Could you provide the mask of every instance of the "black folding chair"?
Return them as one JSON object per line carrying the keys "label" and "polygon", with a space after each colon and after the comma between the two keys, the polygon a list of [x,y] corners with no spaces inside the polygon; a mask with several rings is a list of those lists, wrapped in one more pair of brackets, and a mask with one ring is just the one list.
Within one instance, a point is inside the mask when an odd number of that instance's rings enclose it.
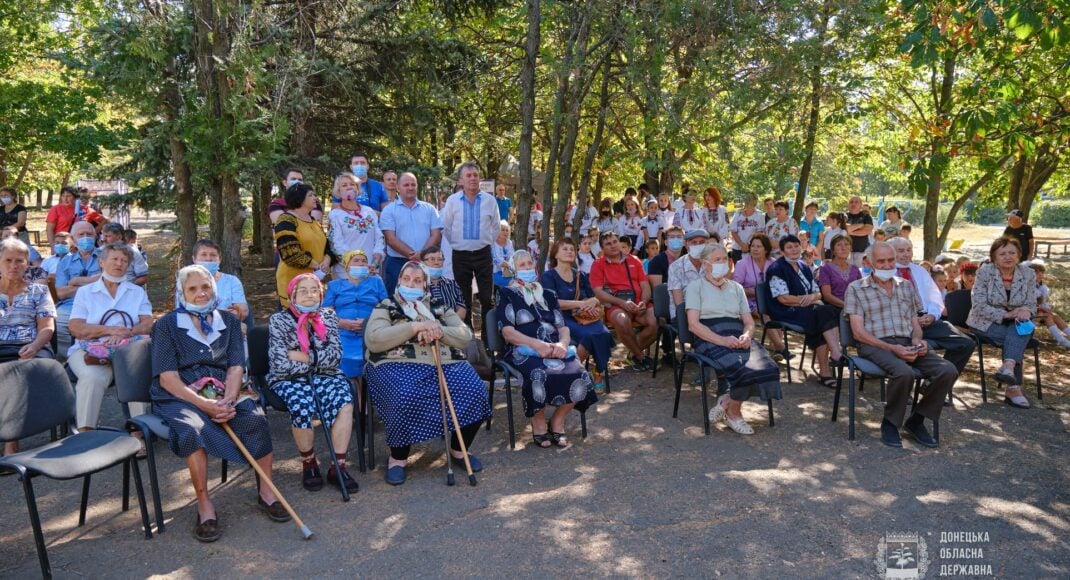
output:
{"label": "black folding chair", "polygon": [[[996,347],[1001,346],[979,333],[975,332],[967,326],[966,321],[972,306],[972,296],[970,290],[958,290],[948,293],[945,299],[945,305],[947,312],[947,319],[954,325],[962,330],[975,341],[978,358],[982,392],[982,401],[987,403],[987,388],[983,349],[985,345]],[[1040,343],[1034,338],[1030,338],[1026,348],[1033,350],[1034,359],[1035,379],[1038,399],[1043,400],[1041,377],[1041,367],[1039,355]],[[1016,376],[1024,382],[1024,367],[1023,363],[1017,363],[1015,370]]]}
{"label": "black folding chair", "polygon": [[[778,321],[769,316],[769,301],[773,300],[767,282],[761,282],[756,287],[756,300],[760,321],[763,327],[760,343],[764,346],[767,332],[772,329],[782,330],[785,349],[784,350],[785,355],[790,352],[789,333],[798,334],[802,339],[803,346],[799,362],[799,371],[803,371],[803,360],[806,354],[805,330],[800,326],[790,323]],[[786,357],[784,362],[787,373],[787,381],[791,383],[791,363]],[[770,320],[765,320],[768,315]]]}
{"label": "black folding chair", "polygon": [[[146,458],[149,470],[150,490],[154,505],[157,533],[165,533],[165,526],[154,447],[156,438],[166,441],[170,439],[170,428],[160,416],[150,413],[131,417],[129,403],[151,403],[150,387],[153,380],[151,361],[151,340],[144,340],[131,344],[116,351],[112,361],[112,365],[117,396],[126,420],[125,428],[131,432],[140,432],[144,439],[146,450]],[[228,462],[222,459],[221,472],[221,483],[226,483],[228,475]]]}
{"label": "black folding chair", "polygon": [[[881,402],[885,402],[885,383],[888,375],[884,370],[872,361],[857,354],[857,346],[849,320],[847,316],[841,316],[839,328],[841,347],[848,371],[848,407],[849,429],[848,438],[853,441],[855,437],[855,412],[856,408],[855,383],[855,372],[859,373],[863,380],[867,376],[881,379]],[[838,370],[838,378],[834,397],[831,421],[835,422],[837,418],[843,380],[843,365],[839,365]],[[919,370],[914,367],[914,387],[913,402],[916,406],[923,384],[923,378]],[[933,437],[939,442],[939,421],[933,421]],[[849,349],[854,349],[856,354],[851,355]]]}
{"label": "black folding chair", "polygon": [[[125,474],[132,469],[146,539],[151,539],[152,535],[141,477],[136,458],[141,446],[138,440],[124,432],[107,428],[100,428],[75,434],[33,449],[0,458],[0,474],[13,472],[22,483],[42,574],[46,579],[52,576],[32,482],[33,478],[41,475],[56,480],[83,479],[78,526],[85,525],[91,475],[121,464]],[[14,441],[46,431],[58,424],[73,423],[75,416],[75,396],[62,365],[53,359],[35,359],[0,364],[0,441]],[[127,480],[124,476],[123,511],[129,510]]]}
{"label": "black folding chair", "polygon": [[653,295],[654,313],[658,323],[658,332],[655,342],[652,374],[652,378],[656,378],[660,360],[659,350],[664,338],[668,338],[673,347],[667,354],[670,356],[673,375],[675,377],[678,362],[675,349],[677,330],[673,324],[670,316],[671,302],[667,284],[663,283],[653,287]]}
{"label": "black folding chair", "polygon": [[[269,407],[280,412],[289,413],[287,403],[266,383],[266,376],[270,370],[268,358],[269,342],[269,328],[265,326],[257,326],[249,329],[247,336],[249,348],[249,376],[254,386],[260,395],[261,402],[265,407]],[[362,426],[359,405],[354,404],[354,432],[357,436],[358,448],[358,467],[361,472],[365,472],[363,448]],[[328,450],[331,458],[331,462],[337,473],[341,474],[330,431],[321,415],[320,422]],[[344,485],[339,485],[343,501],[350,501],[350,494]],[[320,411],[317,405],[317,416]]]}
{"label": "black folding chair", "polygon": [[[695,361],[699,365],[701,386],[702,414],[705,434],[710,435],[708,391],[707,385],[708,381],[706,370],[708,368],[714,370],[714,376],[719,379],[717,371],[717,365],[710,358],[688,349],[688,345],[694,342],[694,337],[688,325],[685,304],[677,305],[676,318],[676,332],[679,340],[681,352],[680,361],[675,371],[675,395],[673,413],[673,418],[677,418],[681,394],[685,363],[689,360]],[[775,426],[775,421],[772,398],[767,401],[768,406],[769,426]]]}
{"label": "black folding chair", "polygon": [[[504,376],[505,382],[510,449],[515,449],[515,427],[513,415],[512,388],[512,379],[516,378],[522,386],[523,376],[520,370],[508,363],[502,356],[505,351],[505,342],[497,325],[496,310],[492,310],[486,314],[486,322],[488,350],[496,369],[500,369]],[[582,439],[586,439],[587,433],[586,411],[580,411]],[[488,397],[493,414],[494,381],[491,381]],[[487,428],[489,431],[491,422],[488,418]]]}

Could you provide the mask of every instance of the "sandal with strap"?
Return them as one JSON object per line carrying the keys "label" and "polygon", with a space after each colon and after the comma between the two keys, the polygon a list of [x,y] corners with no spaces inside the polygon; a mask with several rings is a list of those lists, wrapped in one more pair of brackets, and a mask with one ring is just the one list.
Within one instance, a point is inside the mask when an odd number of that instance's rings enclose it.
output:
{"label": "sandal with strap", "polygon": [[566,433],[561,433],[550,431],[549,434],[550,439],[554,446],[562,448],[566,448],[570,446]]}
{"label": "sandal with strap", "polygon": [[837,388],[838,380],[833,376],[819,376],[818,379],[819,383],[828,388],[833,389]]}
{"label": "sandal with strap", "polygon": [[203,543],[209,543],[217,541],[221,537],[221,533],[218,522],[216,518],[201,521],[199,514],[197,516],[197,523],[193,531],[193,534],[196,540]]}
{"label": "sandal with strap", "polygon": [[549,448],[551,445],[551,437],[549,432],[539,434],[534,434],[532,435],[535,445],[541,448]]}

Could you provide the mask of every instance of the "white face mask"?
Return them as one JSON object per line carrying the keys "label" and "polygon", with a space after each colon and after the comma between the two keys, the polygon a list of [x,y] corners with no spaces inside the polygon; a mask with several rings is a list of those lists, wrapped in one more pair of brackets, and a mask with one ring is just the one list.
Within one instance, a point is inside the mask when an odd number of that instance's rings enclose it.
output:
{"label": "white face mask", "polygon": [[729,264],[722,262],[720,263],[715,263],[710,266],[710,273],[712,277],[717,278],[724,278],[728,274],[729,270]]}
{"label": "white face mask", "polygon": [[873,272],[874,276],[875,276],[882,281],[887,281],[894,277],[897,273],[895,269],[874,269]]}
{"label": "white face mask", "polygon": [[693,257],[697,259],[701,255],[704,250],[706,246],[705,244],[695,244],[697,245],[688,246],[688,254]]}

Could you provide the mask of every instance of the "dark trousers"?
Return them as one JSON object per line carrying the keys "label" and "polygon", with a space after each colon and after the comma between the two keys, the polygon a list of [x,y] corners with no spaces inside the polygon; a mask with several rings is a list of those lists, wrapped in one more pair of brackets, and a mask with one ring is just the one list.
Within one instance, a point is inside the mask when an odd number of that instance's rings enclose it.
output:
{"label": "dark trousers", "polygon": [[383,271],[382,276],[388,297],[392,297],[394,293],[402,266],[408,261],[404,258],[387,256],[383,265]]}
{"label": "dark trousers", "polygon": [[[898,427],[902,426],[914,381],[913,367],[919,369],[923,378],[929,380],[930,384],[913,411],[936,422],[943,409],[943,403],[959,374],[953,364],[930,351],[923,357],[919,357],[912,363],[908,363],[889,351],[869,345],[861,344],[858,349],[860,355],[876,364],[888,374],[885,411],[884,418]],[[881,339],[889,343],[908,346],[912,343],[908,338],[894,338]]]}
{"label": "dark trousers", "polygon": [[474,278],[478,287],[478,297],[481,307],[483,325],[482,336],[485,343],[487,335],[485,326],[487,314],[493,307],[493,294],[494,290],[493,273],[493,261],[490,246],[481,249],[472,251],[464,251],[453,249],[452,254],[452,266],[454,277],[460,288],[467,307],[465,322],[470,328],[473,309],[472,283]]}
{"label": "dark trousers", "polygon": [[943,358],[954,365],[960,374],[971,357],[975,349],[975,342],[963,334],[947,321],[943,320],[938,320],[923,329],[923,337],[931,349],[945,351]]}
{"label": "dark trousers", "polygon": [[[470,449],[475,437],[483,423],[482,420],[468,425],[461,427],[461,434],[464,439],[466,449]],[[390,448],[390,454],[392,458],[399,461],[407,459],[411,451],[411,446],[407,445],[402,447]],[[451,434],[451,449],[460,451],[460,445],[458,441],[456,431]]]}

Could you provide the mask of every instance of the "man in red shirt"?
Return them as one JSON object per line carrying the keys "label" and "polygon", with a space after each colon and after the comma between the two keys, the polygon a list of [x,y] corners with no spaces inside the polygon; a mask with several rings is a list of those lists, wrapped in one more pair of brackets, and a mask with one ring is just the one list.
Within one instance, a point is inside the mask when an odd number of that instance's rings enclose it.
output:
{"label": "man in red shirt", "polygon": [[607,306],[606,321],[616,329],[617,336],[631,353],[630,362],[639,370],[649,369],[654,363],[645,353],[656,337],[657,325],[651,302],[651,288],[639,258],[622,252],[618,235],[614,232],[604,232],[599,239],[603,255],[591,266],[590,283],[597,298]]}
{"label": "man in red shirt", "polygon": [[75,209],[74,205],[78,195],[76,189],[71,186],[64,186],[60,192],[60,203],[52,207],[49,211],[46,217],[46,235],[49,247],[54,247],[54,235],[59,232],[69,232],[71,227],[75,220]]}

